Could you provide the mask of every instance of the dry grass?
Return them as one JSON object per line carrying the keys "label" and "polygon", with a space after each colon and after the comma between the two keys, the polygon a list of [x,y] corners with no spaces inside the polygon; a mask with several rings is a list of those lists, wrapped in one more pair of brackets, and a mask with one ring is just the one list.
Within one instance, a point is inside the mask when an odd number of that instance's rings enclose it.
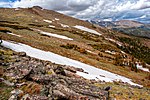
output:
{"label": "dry grass", "polygon": [[110,94],[110,98],[115,98],[117,100],[141,100],[139,99],[144,100],[148,100],[150,99],[149,90],[145,88],[142,89],[130,87],[122,84],[120,83],[110,83],[100,84],[98,83],[94,85],[98,86],[102,88],[106,88],[105,87],[109,86],[111,87]]}
{"label": "dry grass", "polygon": [[[115,49],[115,51],[119,52],[120,50],[113,44],[108,41],[104,40],[104,36],[106,35],[106,36],[111,34],[110,30],[103,29],[99,27],[96,28],[99,32],[106,33],[100,37],[86,33],[83,34],[83,32],[79,30],[75,29],[66,29],[59,26],[54,29],[50,28],[48,28],[49,23],[44,22],[43,19],[47,19],[52,20],[55,18],[61,19],[52,24],[56,24],[61,22],[61,23],[72,26],[73,25],[83,25],[88,27],[92,29],[94,29],[91,24],[69,17],[65,16],[61,14],[58,14],[52,11],[49,12],[52,12],[48,14],[46,13],[50,11],[45,10],[44,12],[39,11],[30,9],[22,10],[15,11],[14,9],[10,10],[5,9],[1,10],[0,9],[1,20],[5,20],[7,22],[3,22],[2,21],[3,25],[0,25],[1,27],[6,29],[14,33],[15,34],[20,35],[23,37],[18,37],[7,34],[3,32],[0,32],[0,37],[2,37],[2,39],[7,40],[14,41],[26,44],[39,49],[56,53],[63,56],[71,58],[96,67],[121,75],[128,77],[132,79],[138,83],[143,85],[148,86],[150,82],[150,80],[144,78],[150,74],[141,71],[137,73],[129,70],[131,69],[127,67],[116,66],[113,64],[113,60],[114,56],[103,52],[100,52],[105,56],[103,57],[98,56],[99,51],[97,50]],[[40,29],[40,30],[53,33],[66,36],[75,40],[71,41],[56,38],[52,37],[42,36],[36,31],[33,31],[27,28],[33,28]],[[97,54],[95,55],[89,53],[85,54],[79,52],[79,51],[72,49],[66,49],[61,47],[60,45],[66,45],[67,43],[74,44],[83,49],[92,51]],[[19,30],[15,28],[8,26],[13,26],[15,25],[11,22],[16,22],[15,26],[21,26],[26,28]],[[100,49],[95,48],[91,45],[95,45],[95,44],[101,44],[96,46],[100,47],[98,48]],[[10,12],[14,13],[12,16]],[[30,24],[35,24],[33,25],[28,25]],[[116,35],[120,34],[118,33],[119,34],[114,34]],[[4,14],[1,13],[3,12]],[[37,20],[38,22],[35,21]],[[109,59],[112,58],[111,60]]]}

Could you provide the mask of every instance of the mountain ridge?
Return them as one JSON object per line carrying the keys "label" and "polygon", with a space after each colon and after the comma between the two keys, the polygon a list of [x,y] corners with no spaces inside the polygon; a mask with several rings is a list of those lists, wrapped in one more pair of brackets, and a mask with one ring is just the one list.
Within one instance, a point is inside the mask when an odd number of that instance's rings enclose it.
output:
{"label": "mountain ridge", "polygon": [[90,20],[92,21],[88,21],[94,24],[97,24],[103,27],[107,27],[106,28],[121,32],[129,35],[132,35],[141,37],[150,38],[150,32],[149,34],[150,28],[150,24],[147,24],[136,21],[131,20],[127,20],[113,21],[98,21]]}

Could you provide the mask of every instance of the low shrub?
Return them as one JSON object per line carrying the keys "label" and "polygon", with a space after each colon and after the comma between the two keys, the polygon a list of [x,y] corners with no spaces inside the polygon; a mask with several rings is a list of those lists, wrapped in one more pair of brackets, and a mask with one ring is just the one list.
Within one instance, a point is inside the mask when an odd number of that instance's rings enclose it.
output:
{"label": "low shrub", "polygon": [[81,53],[86,54],[87,54],[87,51],[85,49],[81,48],[74,44],[71,44],[67,43],[67,45],[61,45],[59,46],[67,49],[73,49]]}

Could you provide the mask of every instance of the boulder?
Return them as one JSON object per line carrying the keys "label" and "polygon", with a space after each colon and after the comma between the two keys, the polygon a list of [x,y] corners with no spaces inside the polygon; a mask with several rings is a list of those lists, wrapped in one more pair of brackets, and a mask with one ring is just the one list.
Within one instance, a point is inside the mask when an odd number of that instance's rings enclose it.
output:
{"label": "boulder", "polygon": [[18,100],[19,96],[19,95],[23,93],[23,91],[18,89],[14,89],[16,90],[11,91],[11,95],[12,94],[10,98],[7,100]]}
{"label": "boulder", "polygon": [[19,52],[18,55],[22,57],[25,57],[26,55],[26,53],[24,52]]}
{"label": "boulder", "polygon": [[17,100],[17,96],[16,95],[12,95],[8,100]]}
{"label": "boulder", "polygon": [[61,92],[62,91],[57,90],[53,90],[53,94],[54,98],[60,99],[67,98],[66,95]]}
{"label": "boulder", "polygon": [[61,75],[66,76],[66,74],[63,67],[59,66],[54,70],[56,74],[60,74]]}
{"label": "boulder", "polygon": [[19,94],[23,93],[23,91],[18,89],[14,89],[16,90],[11,91],[11,94],[19,95]]}
{"label": "boulder", "polygon": [[66,75],[66,76],[70,77],[81,78],[81,76],[80,76],[75,73],[71,72],[67,70],[64,70]]}
{"label": "boulder", "polygon": [[66,97],[64,98],[67,98],[73,95],[75,96],[80,95],[74,91],[70,89],[66,86],[59,83],[52,89],[60,91],[59,94],[60,92],[65,95],[62,95]]}
{"label": "boulder", "polygon": [[22,100],[31,100],[30,95],[29,94],[25,94],[21,99]]}
{"label": "boulder", "polygon": [[74,67],[69,66],[65,66],[65,69],[71,72],[76,73],[77,69]]}

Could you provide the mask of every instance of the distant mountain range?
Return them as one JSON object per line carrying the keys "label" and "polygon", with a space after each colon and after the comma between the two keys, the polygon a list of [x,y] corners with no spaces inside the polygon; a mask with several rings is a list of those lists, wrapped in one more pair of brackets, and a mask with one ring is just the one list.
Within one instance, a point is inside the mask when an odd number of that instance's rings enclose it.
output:
{"label": "distant mountain range", "polygon": [[145,24],[140,22],[129,20],[112,21],[107,21],[95,20],[88,20],[88,22],[99,25],[100,26],[115,30],[116,31],[117,31],[128,34],[129,35],[139,36],[141,37],[150,38],[150,24]]}

